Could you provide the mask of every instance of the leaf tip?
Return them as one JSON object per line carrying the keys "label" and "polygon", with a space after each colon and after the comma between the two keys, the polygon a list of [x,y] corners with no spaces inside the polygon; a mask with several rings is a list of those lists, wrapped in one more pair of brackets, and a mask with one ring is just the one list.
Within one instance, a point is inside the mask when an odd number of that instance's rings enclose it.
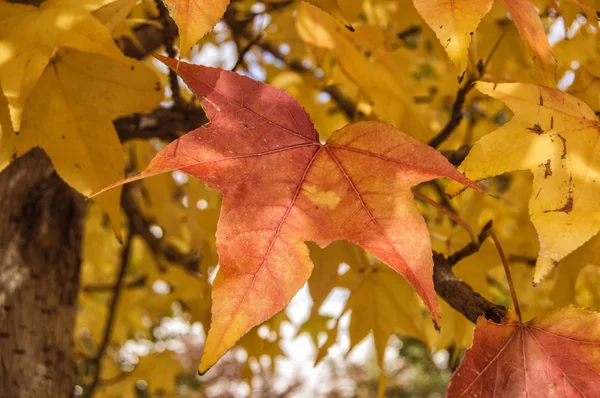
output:
{"label": "leaf tip", "polygon": [[428,300],[424,302],[426,306],[429,310],[436,332],[439,334],[441,330],[441,325],[440,306],[438,298],[437,300],[437,295],[435,295],[432,301]]}
{"label": "leaf tip", "polygon": [[460,183],[456,181],[451,181],[447,186],[445,192],[448,196],[453,197],[454,197],[461,193],[465,190],[467,189],[467,187]]}
{"label": "leaf tip", "polygon": [[476,182],[472,182],[472,184],[470,184],[466,187],[470,187],[474,189],[479,192],[487,195],[488,194],[480,183]]}
{"label": "leaf tip", "polygon": [[124,243],[121,229],[119,228],[117,231],[116,227],[113,226],[113,230],[116,238],[119,243],[122,244]]}
{"label": "leaf tip", "polygon": [[446,191],[447,195],[454,196],[462,192],[468,188],[472,188],[478,192],[486,194],[485,190],[479,183],[472,180],[466,176],[463,171],[463,173],[459,173],[460,177],[455,179],[455,181],[462,185],[451,186],[449,185]]}
{"label": "leaf tip", "polygon": [[534,273],[532,284],[535,287],[539,286],[544,280],[549,273],[555,268],[558,263],[559,262],[548,257],[540,256],[537,261]]}
{"label": "leaf tip", "polygon": [[174,69],[178,66],[179,62],[179,61],[169,57],[166,57],[160,54],[154,53],[152,56],[167,66],[173,69]]}
{"label": "leaf tip", "polygon": [[215,361],[207,361],[206,359],[206,355],[203,354],[198,368],[198,375],[202,376],[206,374],[212,367],[214,365]]}

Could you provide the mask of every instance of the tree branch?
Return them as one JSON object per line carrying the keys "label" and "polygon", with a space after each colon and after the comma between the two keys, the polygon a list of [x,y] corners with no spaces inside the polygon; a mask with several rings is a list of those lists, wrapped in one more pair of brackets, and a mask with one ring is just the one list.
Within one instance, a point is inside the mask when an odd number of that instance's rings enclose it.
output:
{"label": "tree branch", "polygon": [[145,241],[152,252],[161,271],[165,271],[165,269],[161,264],[162,257],[169,262],[180,266],[191,275],[196,277],[200,276],[198,270],[201,259],[200,252],[183,253],[176,247],[153,235],[150,230],[151,223],[142,213],[139,209],[131,192],[131,188],[126,187],[123,191],[122,206],[129,220],[130,225],[129,228]]}
{"label": "tree branch", "polygon": [[158,138],[167,141],[172,141],[179,137],[179,135],[195,129],[208,122],[208,120],[203,110],[198,106],[190,106],[182,107],[174,106],[170,108],[164,108],[160,107],[148,114],[137,114],[115,120],[114,125],[122,143],[132,139],[141,139]]}
{"label": "tree branch", "polygon": [[488,221],[482,229],[478,236],[477,243],[471,242],[461,249],[451,255],[447,258],[447,262],[449,266],[453,266],[463,259],[477,252],[490,233],[492,225],[492,221]]}
{"label": "tree branch", "polygon": [[445,259],[436,252],[434,255],[434,281],[436,293],[441,297],[452,307],[461,313],[472,322],[476,323],[478,317],[482,316],[497,323],[501,323],[506,317],[507,310],[504,306],[498,305],[489,301],[476,292],[467,284],[454,275],[450,266],[445,263]]}
{"label": "tree branch", "polygon": [[130,38],[126,36],[122,37],[117,40],[122,51],[127,56],[140,60],[157,50],[163,45],[163,33],[161,29],[151,24],[144,24],[132,29],[135,35],[139,44],[144,48],[142,49]]}
{"label": "tree branch", "polygon": [[[155,3],[159,11],[161,20],[163,27],[163,41],[167,55],[172,58],[176,57],[177,53],[174,47],[174,41],[178,34],[178,29],[173,19],[172,19],[166,6],[162,0],[155,0]],[[178,77],[175,71],[169,68],[169,84],[171,89],[173,101],[176,107],[185,107],[185,102],[181,94]]]}
{"label": "tree branch", "polygon": [[459,148],[455,150],[442,150],[441,152],[448,160],[451,164],[457,167],[461,164],[469,153],[471,149],[471,145],[464,145]]}
{"label": "tree branch", "polygon": [[471,91],[474,86],[475,80],[473,77],[469,77],[463,86],[458,90],[456,98],[452,107],[451,115],[450,119],[441,131],[433,138],[427,144],[434,148],[438,148],[445,140],[447,140],[454,130],[458,127],[464,116],[463,108],[467,94]]}
{"label": "tree branch", "polygon": [[[467,95],[472,89],[475,83],[478,78],[471,74],[464,85],[458,90],[456,98],[452,108],[450,120],[447,123],[437,136],[430,140],[428,144],[434,148],[438,148],[452,133],[457,128],[464,116],[463,108]],[[476,67],[479,77],[482,77],[492,58],[506,34],[507,30],[505,28],[484,61],[480,60]]]}
{"label": "tree branch", "polygon": [[506,317],[507,312],[506,307],[492,303],[476,292],[466,283],[457,277],[452,271],[452,267],[461,260],[478,251],[483,243],[488,238],[492,224],[490,220],[483,228],[478,237],[478,244],[471,242],[464,247],[447,258],[441,254],[434,252],[434,284],[436,293],[446,301],[453,308],[461,313],[468,319],[474,323],[476,323],[478,317],[483,315],[486,318],[498,323],[502,322]]}
{"label": "tree branch", "polygon": [[115,320],[116,311],[121,295],[123,285],[123,281],[126,273],[132,240],[135,234],[135,232],[130,229],[127,240],[121,251],[120,264],[116,282],[113,288],[113,296],[110,303],[105,323],[105,327],[103,336],[96,355],[92,362],[95,369],[92,381],[88,387],[85,396],[88,397],[92,397],[98,384],[102,368],[102,359],[110,342]]}
{"label": "tree branch", "polygon": [[[104,292],[114,290],[115,285],[111,284],[90,284],[82,287],[82,291],[86,293],[100,292]],[[132,289],[144,287],[147,280],[147,275],[141,275],[135,279],[126,283],[124,281],[122,288],[125,289]]]}

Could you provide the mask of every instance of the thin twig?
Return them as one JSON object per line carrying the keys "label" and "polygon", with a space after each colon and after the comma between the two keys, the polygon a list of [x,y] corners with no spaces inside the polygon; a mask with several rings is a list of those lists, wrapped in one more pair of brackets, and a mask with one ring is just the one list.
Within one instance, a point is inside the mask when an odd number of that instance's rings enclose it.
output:
{"label": "thin twig", "polygon": [[472,240],[474,244],[478,244],[478,238],[471,227],[459,216],[444,206],[436,202],[430,198],[414,189],[411,189],[415,197],[427,203],[440,210],[464,229],[467,231]]}
{"label": "thin twig", "polygon": [[480,68],[478,65],[478,71],[481,77],[482,76],[483,76],[492,58],[506,34],[507,30],[506,28],[505,28],[491,50],[483,64],[482,64]]}
{"label": "thin twig", "polygon": [[479,250],[484,242],[486,240],[490,233],[492,225],[491,219],[482,229],[477,238],[477,242],[471,242],[466,245],[461,249],[457,251],[448,257],[447,260],[448,265],[453,266],[463,259],[473,254]]}
{"label": "thin twig", "polygon": [[[169,14],[169,12],[162,0],[156,0],[155,2],[159,11],[163,26],[163,41],[165,45],[165,50],[168,56],[172,58],[176,57],[177,53],[174,47],[174,40],[178,33],[177,26]],[[169,84],[171,89],[173,102],[178,107],[185,107],[185,102],[181,94],[178,77],[175,71],[169,68]]]}
{"label": "thin twig", "polygon": [[[253,14],[252,18],[248,19],[236,20],[236,31],[243,31],[245,35],[234,35],[238,48],[240,47],[238,42],[240,38],[245,38],[248,42],[238,53],[238,58],[232,70],[235,71],[244,63],[244,57],[254,45],[258,44],[263,38],[265,30],[278,19],[281,14],[275,14],[279,11],[283,10],[292,4],[294,4],[294,0],[289,0],[284,2],[272,4],[268,4],[265,6],[265,10],[258,14]],[[247,26],[254,21],[256,16],[262,14],[270,14],[270,21],[260,29],[260,32],[256,33],[253,38],[248,37],[248,33]],[[234,15],[230,12],[224,17],[230,22],[232,17],[228,17],[228,15]]]}
{"label": "thin twig", "polygon": [[449,196],[445,193],[445,189],[441,182],[438,180],[432,180],[429,185],[433,188],[438,195],[441,205],[442,205],[451,211],[455,213],[457,213],[457,211],[454,207],[450,200]]}
{"label": "thin twig", "polygon": [[[81,288],[82,292],[89,293],[99,292],[114,291],[115,285],[111,284],[89,284],[91,285],[86,285]],[[125,289],[132,289],[144,287],[147,280],[147,275],[143,275],[129,282],[124,282],[122,288]]]}
{"label": "thin twig", "polygon": [[132,240],[136,232],[130,231],[124,246],[121,251],[120,264],[116,282],[113,288],[113,296],[109,306],[105,323],[104,333],[96,355],[93,361],[95,370],[92,381],[88,387],[87,392],[85,396],[92,397],[98,384],[102,368],[102,360],[110,342],[114,326],[117,307],[120,299],[123,286],[123,281],[126,273],[131,247]]}
{"label": "thin twig", "polygon": [[519,303],[517,298],[516,291],[511,275],[509,268],[509,265],[499,241],[496,234],[493,230],[490,230],[490,234],[495,244],[503,264],[509,286],[516,314],[521,322],[522,318]]}
{"label": "thin twig", "polygon": [[451,115],[450,119],[441,131],[433,138],[427,144],[434,148],[438,148],[443,142],[445,142],[459,125],[463,118],[464,114],[462,109],[466,99],[467,94],[471,91],[474,86],[475,78],[469,77],[461,88],[458,90],[456,98],[452,107]]}
{"label": "thin twig", "polygon": [[[467,96],[471,90],[472,90],[477,79],[474,75],[470,75],[461,88],[457,92],[456,98],[452,107],[450,119],[441,131],[427,143],[434,148],[438,148],[442,143],[446,141],[459,125],[464,117],[463,107]],[[506,33],[505,29],[488,55],[484,63],[480,63],[477,68],[478,69],[479,77],[483,76],[488,65],[492,57],[495,53]]]}
{"label": "thin twig", "polygon": [[198,271],[201,260],[201,254],[196,251],[185,253],[181,251],[176,247],[153,235],[150,229],[152,224],[143,214],[138,207],[134,198],[130,187],[125,187],[123,191],[122,202],[122,206],[125,213],[130,221],[130,229],[146,242],[154,257],[155,261],[161,272],[165,272],[167,268],[162,265],[162,258],[166,259],[168,262],[181,267],[191,276],[198,277],[202,276]]}
{"label": "thin twig", "polygon": [[234,71],[236,71],[239,67],[243,65],[245,56],[255,44],[259,42],[262,38],[263,32],[261,31],[260,33],[256,35],[253,39],[249,41],[247,45],[239,51],[238,59],[237,59],[236,63],[232,69]]}

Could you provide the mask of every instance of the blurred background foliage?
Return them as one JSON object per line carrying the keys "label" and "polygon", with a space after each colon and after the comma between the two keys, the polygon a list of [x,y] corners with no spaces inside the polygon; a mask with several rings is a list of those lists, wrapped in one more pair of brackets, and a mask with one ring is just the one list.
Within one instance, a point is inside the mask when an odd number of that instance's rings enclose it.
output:
{"label": "blurred background foliage", "polygon": [[[210,320],[211,282],[219,266],[214,241],[221,196],[204,184],[177,172],[145,180],[125,187],[123,199],[123,227],[131,238],[122,245],[116,240],[107,217],[95,203],[88,202],[84,257],[75,336],[78,355],[77,395],[82,396],[94,385],[96,397],[234,397],[246,396],[411,397],[442,397],[451,374],[471,340],[474,325],[442,301],[442,330],[438,335],[418,298],[403,279],[357,247],[340,241],[323,250],[310,246],[316,267],[311,279],[285,311],[252,331],[203,378],[195,375]],[[336,19],[306,2],[233,0],[221,22],[193,48],[187,58],[194,63],[232,69],[290,92],[309,112],[323,140],[351,120],[383,119],[427,143],[448,122],[459,86],[456,71],[430,28],[424,23],[409,0],[340,0],[343,14]],[[466,192],[449,201],[443,194],[444,186],[439,181],[422,185],[418,190],[454,210],[477,232],[491,218],[511,261],[524,316],[528,318],[570,303],[599,310],[600,300],[596,282],[599,278],[597,238],[592,240],[567,258],[540,287],[533,289],[530,283],[538,248],[526,205],[531,192],[531,173],[513,172],[484,182],[491,196]],[[537,5],[559,64],[559,86],[587,102],[595,110],[600,110],[597,23],[594,27],[574,1],[536,0]],[[473,36],[467,74],[475,77],[478,65],[486,61],[485,80],[537,81],[532,63],[506,10],[497,2]],[[166,143],[184,132],[196,100],[182,84],[175,89],[164,66],[147,56],[143,61],[157,72],[167,89],[162,108],[185,107],[167,134],[154,138],[129,137],[123,146],[128,174],[139,172]],[[441,148],[458,165],[462,149],[510,119],[510,113],[499,103],[473,90],[465,97],[465,117]],[[509,304],[509,296],[499,257],[489,241],[475,254],[456,264],[454,272],[485,297],[500,304]],[[152,0],[139,0],[113,29],[114,38],[124,51],[143,53],[145,36],[153,29],[168,36],[170,28],[159,3]],[[418,202],[430,228],[434,250],[447,256],[469,242],[469,235],[434,207]],[[85,0],[96,16],[109,0]],[[339,20],[350,22],[355,31],[351,33]]]}

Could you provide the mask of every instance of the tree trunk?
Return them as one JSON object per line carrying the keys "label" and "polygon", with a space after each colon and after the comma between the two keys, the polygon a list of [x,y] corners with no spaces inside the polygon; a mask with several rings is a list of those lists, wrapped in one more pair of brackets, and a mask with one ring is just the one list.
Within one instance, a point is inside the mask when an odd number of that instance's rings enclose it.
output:
{"label": "tree trunk", "polygon": [[0,398],[42,397],[69,397],[73,394],[76,371],[74,353],[74,331],[80,267],[84,210],[84,199],[57,176],[49,159],[41,149],[36,148],[16,160],[0,173],[0,201],[2,208],[0,215]]}

